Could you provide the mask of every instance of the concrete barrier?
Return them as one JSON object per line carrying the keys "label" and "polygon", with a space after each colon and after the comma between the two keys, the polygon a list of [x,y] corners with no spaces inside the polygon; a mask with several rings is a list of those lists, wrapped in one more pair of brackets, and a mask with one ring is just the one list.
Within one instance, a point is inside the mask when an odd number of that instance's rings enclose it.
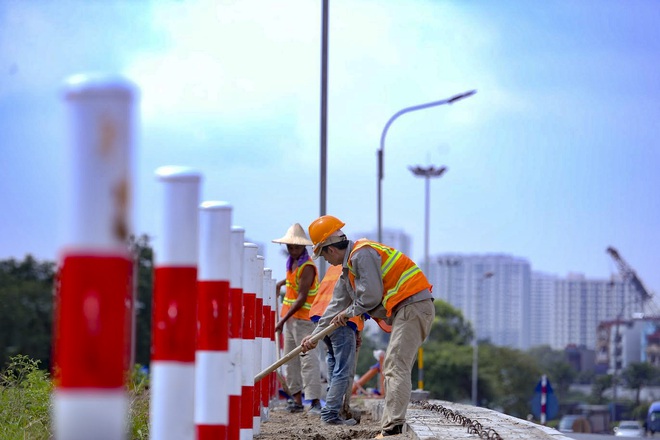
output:
{"label": "concrete barrier", "polygon": [[[440,406],[461,418],[467,418],[479,423],[484,431],[493,430],[503,439],[512,438],[524,440],[572,440],[555,429],[514,417],[489,409],[439,400],[430,400],[426,403],[436,406]],[[477,434],[469,432],[467,427],[463,426],[461,422],[447,417],[440,412],[426,409],[421,405],[411,403],[408,410],[404,432],[412,432],[415,439],[422,440],[443,440],[472,439],[479,438]],[[381,418],[384,402],[380,399],[364,400],[365,405],[374,418]]]}

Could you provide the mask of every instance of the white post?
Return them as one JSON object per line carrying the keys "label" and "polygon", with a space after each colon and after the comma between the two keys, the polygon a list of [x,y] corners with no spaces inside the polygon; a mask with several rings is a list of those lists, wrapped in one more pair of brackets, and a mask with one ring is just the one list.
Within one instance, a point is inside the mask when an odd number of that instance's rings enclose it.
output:
{"label": "white post", "polygon": [[194,412],[197,440],[226,439],[228,429],[229,383],[225,374],[228,369],[229,359],[229,298],[231,222],[232,207],[228,204],[223,202],[203,202],[200,207],[200,222],[198,294],[198,337],[196,354],[195,385],[195,403]]}
{"label": "white post", "polygon": [[241,423],[240,436],[241,440],[252,440],[254,433],[254,420],[253,416],[255,395],[254,383],[255,369],[256,305],[256,284],[255,269],[257,265],[257,245],[252,243],[244,243],[243,272],[243,333],[241,381],[242,385],[241,414]]}
{"label": "white post", "polygon": [[133,267],[126,242],[131,232],[132,175],[131,176],[134,87],[130,82],[118,77],[77,75],[66,80],[63,97],[67,104],[70,142],[67,203],[64,210],[67,215],[60,258],[60,283],[55,299],[54,362],[57,380],[53,396],[53,420],[54,438],[61,440],[95,439],[114,440],[125,438],[128,409],[128,400],[125,388],[125,376],[130,365],[130,331],[133,308]]}
{"label": "white post", "polygon": [[162,440],[193,440],[195,436],[194,421],[195,352],[197,328],[197,284],[199,199],[201,175],[187,168],[177,167],[161,167],[156,172],[157,178],[163,184],[162,207],[160,223],[154,244],[155,249],[152,336],[150,426],[150,438]]}
{"label": "white post", "polygon": [[[259,371],[262,365],[264,344],[264,315],[263,282],[264,257],[257,254],[255,265],[253,269],[254,284],[256,293],[255,320],[254,368],[255,374]],[[259,383],[254,383],[255,397],[253,404],[253,434],[256,435],[260,434],[262,387],[264,382],[260,381]]]}
{"label": "white post", "polygon": [[228,440],[240,440],[240,435],[242,396],[242,348],[243,342],[242,338],[243,330],[243,271],[244,249],[244,229],[235,225],[231,230],[230,269],[230,304],[229,308],[230,338],[229,346],[230,360],[226,376],[229,383],[229,419]]}
{"label": "white post", "polygon": [[[263,351],[262,361],[259,370],[262,371],[275,361],[271,358],[272,352],[271,329],[275,325],[272,321],[272,296],[271,292],[272,284],[272,269],[268,268],[263,268],[263,281],[262,285],[263,301],[264,325],[262,345]],[[268,378],[263,379],[261,398],[262,411],[261,416],[261,421],[267,421],[269,418],[269,406],[271,394],[272,374]]]}

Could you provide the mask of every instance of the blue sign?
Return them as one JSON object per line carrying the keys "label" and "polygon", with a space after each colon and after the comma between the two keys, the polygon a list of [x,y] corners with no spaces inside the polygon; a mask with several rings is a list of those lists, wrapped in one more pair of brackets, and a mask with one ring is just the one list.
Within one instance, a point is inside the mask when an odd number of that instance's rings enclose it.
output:
{"label": "blue sign", "polygon": [[[551,420],[557,417],[559,407],[558,400],[553,390],[549,380],[546,380],[546,420]],[[531,400],[531,412],[535,418],[540,420],[541,416],[541,406],[542,384],[541,379],[536,386],[534,391],[534,395]]]}

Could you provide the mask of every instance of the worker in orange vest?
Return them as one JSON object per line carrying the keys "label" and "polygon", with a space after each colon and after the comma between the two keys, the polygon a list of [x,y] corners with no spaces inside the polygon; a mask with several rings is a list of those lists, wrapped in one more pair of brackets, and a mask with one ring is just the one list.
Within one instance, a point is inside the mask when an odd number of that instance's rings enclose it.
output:
{"label": "worker in orange vest", "polygon": [[[321,412],[321,421],[327,424],[352,426],[358,423],[353,417],[343,418],[341,413],[350,414],[350,398],[352,390],[352,382],[355,369],[357,348],[361,342],[360,335],[364,325],[362,317],[358,316],[350,319],[345,326],[340,327],[323,339],[327,347],[328,387],[325,405]],[[323,328],[327,327],[330,320],[339,312],[345,309],[346,305],[352,301],[348,295],[341,299],[338,295],[346,292],[345,289],[334,289],[342,274],[341,266],[330,266],[320,284],[316,298],[310,311],[310,318]],[[332,293],[337,292],[336,296]]]}
{"label": "worker in orange vest", "polygon": [[[289,255],[286,264],[286,279],[278,282],[275,291],[279,292],[282,286],[287,286],[280,314],[280,318],[275,327],[276,332],[284,332],[284,351],[288,353],[298,347],[304,337],[312,333],[315,327],[309,316],[309,312],[318,290],[318,270],[305,247],[311,244],[300,224],[294,223],[282,238],[271,240],[275,243],[285,244]],[[302,400],[303,391],[306,399],[311,400],[310,413],[318,415],[322,409],[320,399],[321,395],[320,364],[319,356],[315,350],[293,359],[287,366],[286,373],[286,381],[292,398],[288,403],[287,410],[291,412],[302,412],[304,408]]]}
{"label": "worker in orange vest", "polygon": [[[351,318],[365,314],[384,320],[391,325],[391,334],[383,365],[385,399],[381,422],[381,432],[376,438],[400,434],[403,428],[412,390],[411,375],[417,351],[429,334],[435,315],[431,285],[419,267],[408,257],[399,251],[385,245],[365,239],[350,242],[341,229],[346,224],[334,216],[324,215],[313,221],[308,229],[313,245],[314,259],[323,256],[328,264],[342,266],[342,275],[334,290],[345,288],[352,301],[344,310],[338,312],[332,319],[320,321],[314,332],[319,332],[332,323],[344,327]],[[312,349],[317,345],[307,337],[302,341],[303,349]]]}

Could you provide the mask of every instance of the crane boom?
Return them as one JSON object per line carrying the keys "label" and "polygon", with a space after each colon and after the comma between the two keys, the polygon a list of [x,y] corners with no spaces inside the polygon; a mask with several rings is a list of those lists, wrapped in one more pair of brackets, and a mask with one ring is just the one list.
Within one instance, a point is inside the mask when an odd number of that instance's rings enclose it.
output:
{"label": "crane boom", "polygon": [[616,249],[610,246],[606,250],[614,260],[619,270],[622,279],[631,282],[631,283],[639,295],[643,303],[650,300],[652,296],[646,288],[635,272],[620,255]]}

